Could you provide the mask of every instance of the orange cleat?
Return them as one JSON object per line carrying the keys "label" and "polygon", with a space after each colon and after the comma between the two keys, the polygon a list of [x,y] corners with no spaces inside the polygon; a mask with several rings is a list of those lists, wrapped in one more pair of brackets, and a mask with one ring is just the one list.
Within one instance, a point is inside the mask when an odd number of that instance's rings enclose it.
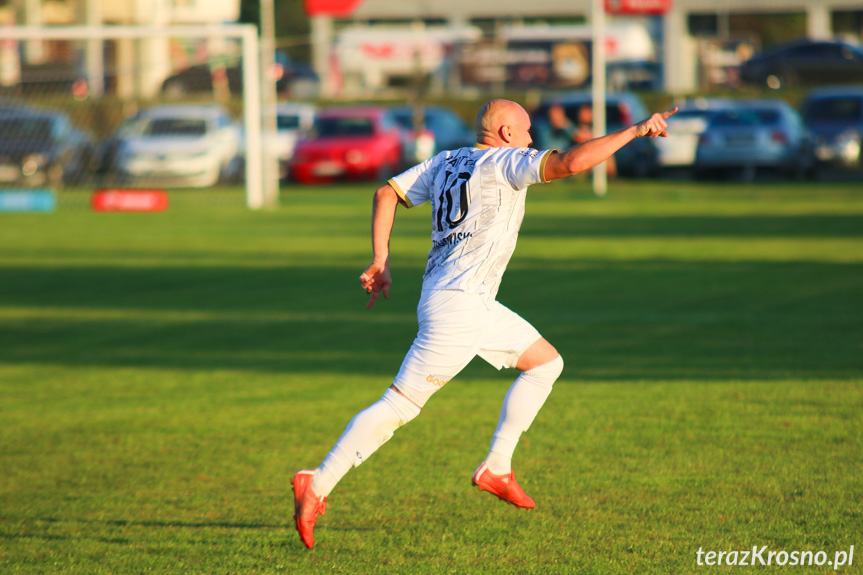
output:
{"label": "orange cleat", "polygon": [[490,472],[484,461],[477,469],[472,478],[472,483],[482,490],[487,491],[495,495],[502,500],[512,504],[520,508],[530,509],[536,506],[535,501],[527,495],[517,483],[512,469],[508,475],[495,475]]}
{"label": "orange cleat", "polygon": [[314,544],[314,527],[318,515],[324,516],[326,508],[326,497],[317,497],[312,490],[311,485],[314,475],[314,470],[300,470],[294,476],[292,481],[295,503],[295,517],[296,527],[304,544],[311,549]]}

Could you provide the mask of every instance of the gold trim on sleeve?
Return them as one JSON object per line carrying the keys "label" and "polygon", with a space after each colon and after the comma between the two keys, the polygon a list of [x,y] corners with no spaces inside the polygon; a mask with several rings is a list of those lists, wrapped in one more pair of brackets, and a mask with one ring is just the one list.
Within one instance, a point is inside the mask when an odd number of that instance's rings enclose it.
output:
{"label": "gold trim on sleeve", "polygon": [[540,175],[541,183],[548,183],[552,180],[547,180],[545,176],[545,168],[547,161],[551,155],[551,154],[558,153],[558,150],[554,149],[546,151],[543,156],[541,160],[540,167]]}
{"label": "gold trim on sleeve", "polygon": [[399,201],[407,208],[412,208],[414,206],[400,186],[393,179],[389,179],[387,182],[394,190],[399,197]]}

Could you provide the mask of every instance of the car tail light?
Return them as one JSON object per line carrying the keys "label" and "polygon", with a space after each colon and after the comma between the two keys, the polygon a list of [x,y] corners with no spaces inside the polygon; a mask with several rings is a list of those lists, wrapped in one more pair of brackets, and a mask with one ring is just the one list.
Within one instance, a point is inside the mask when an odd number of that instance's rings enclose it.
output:
{"label": "car tail light", "polygon": [[780,144],[787,144],[789,139],[788,135],[781,131],[774,131],[771,135],[772,142]]}

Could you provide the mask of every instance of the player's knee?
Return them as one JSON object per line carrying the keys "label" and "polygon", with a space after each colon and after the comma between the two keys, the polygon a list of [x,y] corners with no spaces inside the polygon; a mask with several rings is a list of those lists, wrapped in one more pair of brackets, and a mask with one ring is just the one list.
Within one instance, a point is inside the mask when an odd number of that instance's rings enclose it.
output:
{"label": "player's knee", "polygon": [[391,408],[398,418],[399,426],[404,425],[419,415],[421,408],[398,391],[392,388],[388,388],[381,399]]}
{"label": "player's knee", "polygon": [[563,371],[564,363],[562,358],[559,354],[556,358],[546,363],[523,372],[524,375],[539,384],[550,386],[554,383]]}

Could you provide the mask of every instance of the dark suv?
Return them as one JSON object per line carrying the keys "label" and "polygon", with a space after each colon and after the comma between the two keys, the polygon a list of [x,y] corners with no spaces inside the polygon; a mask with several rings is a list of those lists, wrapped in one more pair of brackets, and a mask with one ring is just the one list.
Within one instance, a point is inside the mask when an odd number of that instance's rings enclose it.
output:
{"label": "dark suv", "polygon": [[784,88],[797,85],[814,85],[863,83],[863,49],[858,46],[841,42],[803,40],[780,46],[749,59],[740,66],[740,76],[742,81],[775,89]]}
{"label": "dark suv", "polygon": [[815,136],[816,142],[815,154],[819,164],[863,169],[861,161],[861,137],[863,137],[863,87],[832,87],[812,91],[803,102],[801,112],[805,124]]}

